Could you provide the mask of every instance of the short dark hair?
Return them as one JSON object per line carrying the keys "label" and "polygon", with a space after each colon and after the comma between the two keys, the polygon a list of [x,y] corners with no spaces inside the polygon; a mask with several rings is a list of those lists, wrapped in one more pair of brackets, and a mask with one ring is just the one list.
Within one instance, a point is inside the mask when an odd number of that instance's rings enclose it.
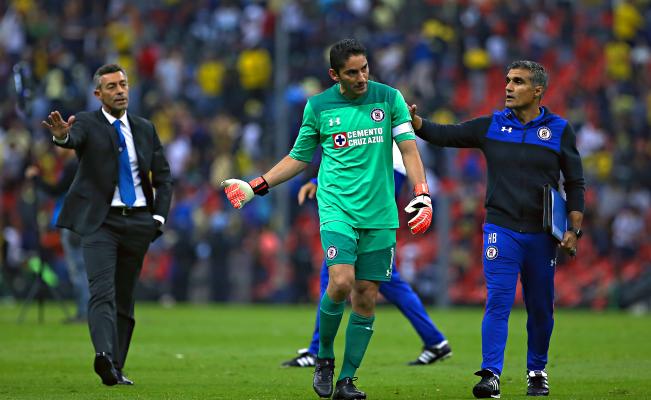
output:
{"label": "short dark hair", "polygon": [[357,39],[343,39],[332,45],[329,56],[330,60],[330,65],[333,70],[337,71],[344,66],[349,57],[356,55],[366,55],[366,49]]}
{"label": "short dark hair", "polygon": [[546,90],[548,85],[548,75],[544,67],[540,64],[536,62],[528,60],[519,60],[511,63],[507,68],[507,72],[513,69],[524,69],[529,70],[532,74],[532,84],[535,86],[543,86],[543,94]]}
{"label": "short dark hair", "polygon": [[122,72],[126,77],[127,75],[125,70],[120,65],[116,64],[105,64],[98,68],[94,74],[93,79],[95,84],[95,88],[100,88],[100,80],[101,76],[112,73],[117,72]]}

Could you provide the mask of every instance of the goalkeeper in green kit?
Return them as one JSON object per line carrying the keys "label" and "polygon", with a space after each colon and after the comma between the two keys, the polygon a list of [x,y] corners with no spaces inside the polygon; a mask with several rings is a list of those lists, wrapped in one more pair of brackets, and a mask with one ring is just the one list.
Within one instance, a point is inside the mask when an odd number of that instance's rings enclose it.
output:
{"label": "goalkeeper in green kit", "polygon": [[346,331],[345,349],[340,373],[336,382],[333,399],[365,399],[366,395],[353,384],[355,374],[360,365],[371,338],[379,283],[390,280],[395,249],[398,214],[394,194],[392,143],[396,142],[403,158],[409,180],[414,186],[414,198],[404,210],[414,215],[408,223],[413,234],[426,232],[432,220],[432,208],[423,166],[417,149],[409,111],[401,93],[394,88],[369,80],[369,69],[365,49],[356,39],[344,39],[331,46],[329,76],[336,82],[332,87],[309,99],[306,105],[299,134],[290,153],[266,173],[250,182],[233,179],[223,181],[227,197],[235,208],[240,208],[256,195],[265,195],[270,188],[292,178],[308,166],[318,145],[322,145],[323,153],[318,177],[319,187],[317,193],[320,221],[320,233],[329,273],[329,285],[320,302],[319,323],[319,348],[312,387],[320,397],[332,397],[335,362],[334,342],[343,314],[346,299],[350,296],[352,308]]}

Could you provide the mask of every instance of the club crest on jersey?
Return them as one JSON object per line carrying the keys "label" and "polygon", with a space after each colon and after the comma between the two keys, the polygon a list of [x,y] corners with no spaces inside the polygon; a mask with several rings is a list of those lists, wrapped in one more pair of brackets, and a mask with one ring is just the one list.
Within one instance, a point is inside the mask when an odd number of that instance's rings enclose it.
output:
{"label": "club crest on jersey", "polygon": [[335,149],[341,148],[348,147],[348,141],[347,136],[345,132],[341,132],[341,133],[332,134],[332,137]]}
{"label": "club crest on jersey", "polygon": [[498,251],[497,247],[493,246],[488,246],[486,249],[485,255],[487,260],[494,260],[498,255]]}
{"label": "club crest on jersey", "polygon": [[331,260],[335,258],[337,256],[338,252],[337,248],[333,245],[332,245],[328,247],[326,254],[328,259]]}
{"label": "club crest on jersey", "polygon": [[547,127],[545,126],[538,128],[537,134],[540,139],[543,140],[547,141],[548,140],[551,138],[552,134],[551,130]]}
{"label": "club crest on jersey", "polygon": [[382,109],[378,108],[374,108],[371,112],[370,115],[372,120],[376,122],[381,122],[385,117],[385,113]]}

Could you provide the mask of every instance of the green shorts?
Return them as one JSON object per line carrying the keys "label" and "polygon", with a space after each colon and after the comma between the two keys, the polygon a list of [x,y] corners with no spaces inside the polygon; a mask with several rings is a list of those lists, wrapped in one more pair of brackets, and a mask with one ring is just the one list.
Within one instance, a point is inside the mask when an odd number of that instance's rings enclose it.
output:
{"label": "green shorts", "polygon": [[387,281],[391,279],[392,269],[396,240],[396,229],[357,229],[340,220],[321,224],[320,231],[322,246],[325,254],[326,264],[330,266],[338,264],[349,264],[354,266],[356,280]]}

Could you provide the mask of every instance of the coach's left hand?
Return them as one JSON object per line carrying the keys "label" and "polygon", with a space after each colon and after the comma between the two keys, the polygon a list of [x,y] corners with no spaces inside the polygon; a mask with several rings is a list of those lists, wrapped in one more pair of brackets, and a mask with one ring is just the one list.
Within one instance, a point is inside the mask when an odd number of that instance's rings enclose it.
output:
{"label": "coach's left hand", "polygon": [[564,234],[563,238],[559,245],[567,254],[573,257],[576,256],[578,240],[575,233],[567,230]]}

